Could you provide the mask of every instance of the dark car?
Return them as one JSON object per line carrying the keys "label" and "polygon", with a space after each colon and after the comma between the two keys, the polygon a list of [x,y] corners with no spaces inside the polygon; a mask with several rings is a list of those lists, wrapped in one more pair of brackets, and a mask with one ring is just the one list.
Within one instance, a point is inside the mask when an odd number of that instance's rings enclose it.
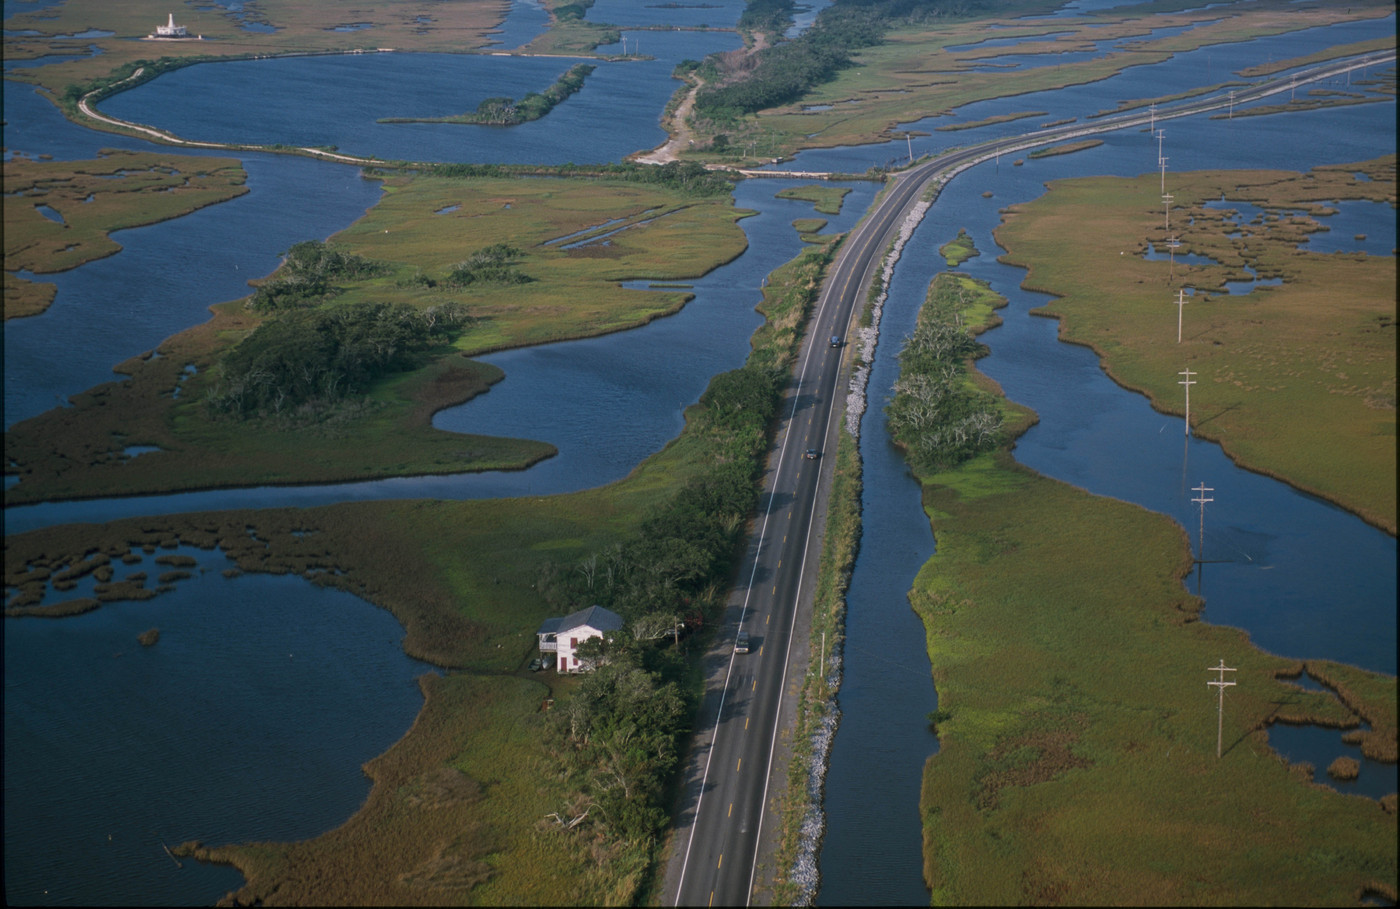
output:
{"label": "dark car", "polygon": [[804,457],[810,460],[816,460],[819,456],[819,452],[816,448],[811,448],[806,450]]}
{"label": "dark car", "polygon": [[830,346],[833,348],[837,348],[841,346],[842,341],[840,335],[833,335],[830,339]]}
{"label": "dark car", "polygon": [[736,637],[734,650],[736,654],[747,654],[750,649],[750,639],[747,632],[739,631]]}
{"label": "dark car", "polygon": [[536,658],[531,660],[528,666],[528,671],[535,672],[540,671],[543,667],[543,660],[540,658]]}

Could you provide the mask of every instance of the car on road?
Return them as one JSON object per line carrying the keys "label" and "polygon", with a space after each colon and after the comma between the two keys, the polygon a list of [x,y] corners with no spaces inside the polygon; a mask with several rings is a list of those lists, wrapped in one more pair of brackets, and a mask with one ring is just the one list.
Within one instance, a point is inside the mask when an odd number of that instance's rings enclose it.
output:
{"label": "car on road", "polygon": [[750,649],[750,639],[748,633],[744,631],[739,631],[736,637],[734,651],[737,654],[747,654]]}
{"label": "car on road", "polygon": [[842,342],[840,335],[832,335],[830,339],[830,346],[833,348],[839,348]]}
{"label": "car on road", "polygon": [[818,458],[820,453],[816,448],[808,448],[804,454],[804,458],[810,460],[814,460]]}

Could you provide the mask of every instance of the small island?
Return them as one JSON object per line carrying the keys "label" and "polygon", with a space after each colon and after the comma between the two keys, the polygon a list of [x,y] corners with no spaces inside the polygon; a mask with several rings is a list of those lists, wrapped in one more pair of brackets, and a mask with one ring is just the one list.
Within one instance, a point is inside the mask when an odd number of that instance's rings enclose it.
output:
{"label": "small island", "polygon": [[591,64],[577,64],[571,68],[543,93],[530,92],[519,101],[509,97],[491,97],[482,101],[475,112],[445,117],[429,118],[379,118],[379,123],[456,123],[474,125],[511,126],[539,119],[570,96],[582,89],[585,79],[597,68]]}

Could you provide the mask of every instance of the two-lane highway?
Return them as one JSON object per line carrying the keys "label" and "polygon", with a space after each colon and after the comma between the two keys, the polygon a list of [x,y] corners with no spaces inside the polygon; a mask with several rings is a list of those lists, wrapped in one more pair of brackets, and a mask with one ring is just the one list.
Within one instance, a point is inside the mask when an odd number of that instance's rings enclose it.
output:
{"label": "two-lane highway", "polygon": [[[732,593],[719,645],[706,657],[707,690],[685,776],[672,856],[666,871],[665,901],[677,905],[747,905],[753,896],[760,846],[769,807],[768,786],[780,730],[791,723],[784,714],[784,695],[807,665],[806,634],[799,621],[809,616],[830,472],[824,456],[836,437],[836,420],[844,406],[845,346],[830,346],[830,336],[845,337],[890,243],[930,182],[943,182],[970,166],[995,156],[1086,135],[1116,130],[1242,104],[1359,67],[1396,59],[1392,51],[1365,59],[1324,64],[1294,74],[1150,112],[1141,111],[994,141],[945,153],[897,175],[837,252],[810,320],[765,476],[763,500],[739,587]],[[734,653],[733,644],[741,629],[751,637],[750,653]],[[809,448],[821,453],[815,460],[803,457]]]}

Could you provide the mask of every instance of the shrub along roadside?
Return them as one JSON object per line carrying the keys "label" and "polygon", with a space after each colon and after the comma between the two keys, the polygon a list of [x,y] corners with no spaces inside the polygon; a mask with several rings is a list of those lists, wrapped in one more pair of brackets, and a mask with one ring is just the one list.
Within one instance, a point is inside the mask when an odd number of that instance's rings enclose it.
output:
{"label": "shrub along roadside", "polygon": [[651,850],[669,819],[668,807],[675,794],[675,774],[683,752],[679,743],[699,704],[701,679],[667,645],[667,635],[714,624],[732,579],[759,489],[758,480],[803,324],[832,249],[809,250],[774,275],[761,308],[768,321],[755,335],[754,349],[744,367],[716,376],[687,418],[686,436],[696,463],[705,466],[640,525],[640,533],[572,564],[561,562],[550,566],[539,586],[557,614],[597,603],[621,614],[629,630],[585,655],[606,661],[605,667],[580,678],[574,699],[562,705],[554,730],[565,772],[579,789],[577,804],[600,809],[588,822],[612,838]]}

